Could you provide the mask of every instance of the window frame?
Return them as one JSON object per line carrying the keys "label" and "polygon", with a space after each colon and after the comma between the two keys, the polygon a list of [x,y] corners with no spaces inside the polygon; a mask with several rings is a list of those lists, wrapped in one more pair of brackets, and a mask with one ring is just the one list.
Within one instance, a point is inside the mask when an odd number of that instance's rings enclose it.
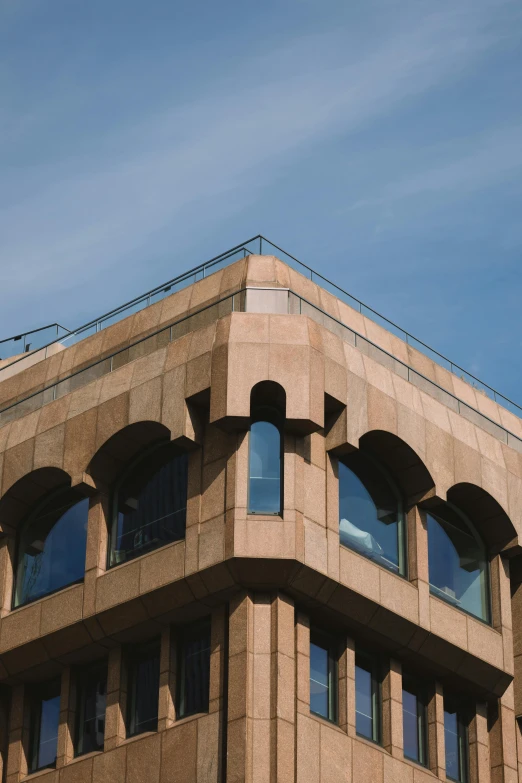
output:
{"label": "window frame", "polygon": [[[15,551],[13,580],[11,600],[11,610],[15,610],[58,593],[74,585],[81,584],[85,581],[85,556],[84,559],[84,568],[82,576],[60,587],[55,588],[38,596],[17,603],[18,583],[18,578],[21,561],[22,537],[25,531],[36,518],[39,512],[47,506],[51,504],[53,500],[68,492],[73,495],[75,490],[69,485],[59,487],[46,494],[37,502],[32,510],[26,516],[16,533],[15,544]],[[69,505],[68,511],[78,504],[84,501],[88,501],[87,497],[83,496],[77,492],[77,500]],[[86,538],[85,555],[86,557],[88,531],[86,531]],[[60,517],[55,524],[59,522],[62,517]]]}
{"label": "window frame", "polygon": [[[382,718],[383,714],[382,705],[382,678],[381,661],[377,656],[363,649],[357,648],[355,652],[355,701],[356,723],[356,735],[382,747],[383,737],[383,733]],[[372,713],[371,717],[372,725],[372,738],[357,731],[357,668],[362,669],[370,674],[371,678],[371,691]]]}
{"label": "window frame", "polygon": [[[360,455],[363,459],[367,459],[381,475],[397,501],[397,539],[398,567],[397,571],[381,562],[338,540],[340,545],[361,556],[395,575],[408,580],[409,571],[408,552],[408,529],[404,498],[398,484],[388,470],[372,452],[360,449],[348,456]],[[342,463],[344,467],[354,474],[370,495],[370,493],[363,481],[355,471],[345,461],[346,457],[339,457],[338,462]],[[340,507],[340,485],[339,488],[339,522],[341,518]]]}
{"label": "window frame", "polygon": [[[470,519],[459,508],[449,501],[445,501],[442,507],[446,505],[458,516],[461,518],[465,526],[481,547],[484,555],[484,570],[485,590],[484,603],[487,617],[483,618],[458,605],[447,596],[436,585],[432,585],[430,578],[430,570],[429,563],[430,559],[429,540],[427,538],[428,559],[428,579],[430,595],[440,600],[459,611],[490,627],[492,626],[492,599],[491,576],[490,560],[488,551],[485,543]],[[452,524],[449,520],[445,520],[442,514],[434,512],[430,509],[425,509],[426,517],[431,516],[444,529],[443,524]]]}
{"label": "window frame", "polygon": [[[117,537],[116,533],[118,521],[118,509],[119,495],[122,486],[131,473],[155,451],[172,446],[172,459],[178,456],[185,455],[188,460],[187,452],[173,444],[167,439],[162,439],[140,451],[124,468],[112,486],[110,496],[110,508],[106,562],[106,569],[108,570],[132,561],[172,544],[185,540],[186,536],[186,516],[188,504],[188,474],[187,478],[187,504],[185,508],[185,532],[182,538],[153,547],[120,562],[111,562],[113,550],[113,545]],[[171,461],[167,459],[164,464]]]}
{"label": "window frame", "polygon": [[81,680],[82,675],[89,674],[104,673],[106,686],[105,695],[105,702],[104,723],[106,720],[107,698],[108,664],[108,660],[94,662],[89,666],[76,670],[76,694],[74,744],[74,754],[75,758],[85,755],[92,752],[102,752],[104,749],[104,740],[101,747],[93,750],[80,750],[80,743],[85,722],[84,714],[85,704],[85,687],[83,687]]}
{"label": "window frame", "polygon": [[[310,714],[337,725],[339,720],[339,703],[338,646],[334,638],[322,631],[315,628],[310,629],[310,647],[314,645],[326,651],[328,656],[327,660],[328,666],[327,679],[328,677],[328,715],[326,716],[312,709],[310,699]],[[312,679],[310,670],[309,677],[309,688]]]}
{"label": "window frame", "polygon": [[[184,627],[181,631],[178,643],[176,646],[177,653],[176,680],[176,717],[181,720],[195,715],[208,713],[209,709],[210,695],[210,681],[211,665],[210,667],[212,649],[211,644],[211,635],[212,629],[210,617],[195,623]],[[197,709],[189,711],[185,710],[186,687],[185,672],[185,650],[187,642],[202,636],[208,633],[209,649],[209,653],[208,657],[209,665],[209,691],[207,697],[207,705],[205,710]]]}
{"label": "window frame", "polygon": [[457,707],[455,698],[448,697],[444,697],[444,738],[446,741],[446,713],[456,715],[457,725],[457,743],[458,757],[459,777],[455,778],[449,775],[446,770],[447,764],[447,745],[445,740],[445,768],[446,778],[453,783],[470,783],[469,750],[469,730],[466,710]]}
{"label": "window frame", "polygon": [[[264,516],[283,517],[284,509],[284,418],[280,411],[274,405],[258,405],[251,416],[248,434],[248,475],[247,498],[247,515],[258,516]],[[251,510],[250,502],[251,492],[251,467],[252,449],[251,434],[253,425],[260,422],[264,422],[272,424],[278,431],[279,435],[279,463],[280,467],[279,484],[279,510],[275,512],[267,511],[255,511]]]}
{"label": "window frame", "polygon": [[43,692],[46,688],[50,690],[55,687],[57,692],[55,696],[49,698],[58,698],[60,704],[61,696],[61,677],[59,676],[49,681],[44,682],[33,685],[31,690],[29,708],[30,706],[29,727],[29,742],[28,765],[29,774],[35,773],[47,769],[55,769],[58,752],[58,740],[60,721],[60,705],[58,711],[58,718],[56,728],[56,753],[54,761],[50,764],[38,765],[38,761],[40,750],[40,743],[42,724],[42,702],[49,699],[44,699]]}
{"label": "window frame", "polygon": [[[417,714],[417,742],[419,750],[419,758],[414,758],[403,751],[405,758],[425,768],[429,767],[429,748],[428,725],[428,696],[426,688],[417,677],[411,675],[403,672],[402,677],[402,693],[407,692],[416,698]],[[405,748],[404,737],[404,695],[403,698],[403,750]]]}
{"label": "window frame", "polygon": [[[125,728],[126,730],[126,738],[130,738],[158,730],[159,712],[159,693],[161,661],[161,638],[159,637],[127,649],[126,654],[127,678],[127,698]],[[136,726],[135,722],[136,716],[137,678],[136,674],[138,665],[142,662],[153,657],[157,657],[158,661],[158,682],[156,726],[154,729],[148,728],[141,730],[136,730]]]}

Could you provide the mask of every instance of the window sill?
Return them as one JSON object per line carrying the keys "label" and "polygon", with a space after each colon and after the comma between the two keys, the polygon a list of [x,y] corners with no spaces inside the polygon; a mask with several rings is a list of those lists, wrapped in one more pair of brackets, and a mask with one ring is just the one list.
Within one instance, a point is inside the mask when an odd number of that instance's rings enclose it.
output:
{"label": "window sill", "polygon": [[410,583],[408,578],[405,573],[401,573],[392,569],[387,567],[378,561],[365,555],[357,550],[339,541],[339,545],[344,549],[355,555],[363,560],[363,561],[368,562],[394,576]]}
{"label": "window sill", "polygon": [[174,726],[178,726],[206,716],[210,713],[207,711],[199,712],[184,716],[174,721],[169,728],[173,728]]}
{"label": "window sill", "polygon": [[33,780],[43,776],[47,774],[56,772],[56,766],[55,765],[51,766],[48,766],[27,774],[22,780]]}
{"label": "window sill", "polygon": [[116,569],[120,569],[130,565],[135,562],[151,556],[160,551],[164,551],[165,549],[183,544],[186,542],[186,538],[184,538],[169,542],[129,559],[123,562],[112,565],[108,563],[106,565],[106,569],[103,573],[107,573],[115,571]]}
{"label": "window sill", "polygon": [[125,745],[130,744],[145,737],[151,736],[159,733],[157,729],[156,731],[145,731],[125,738],[119,743],[118,747]]}
{"label": "window sill", "polygon": [[[31,599],[17,606],[10,609],[9,614],[13,614],[39,602],[49,599],[59,594],[83,584],[84,582],[84,576],[83,578],[59,588],[37,598]],[[37,774],[36,773],[29,773],[31,774]]]}
{"label": "window sill", "polygon": [[321,723],[325,724],[325,725],[338,731],[344,735],[347,733],[340,727],[338,722],[325,717],[321,715],[310,710],[310,717],[317,720]]}
{"label": "window sill", "polygon": [[74,763],[79,762],[86,759],[92,758],[101,754],[104,752],[103,748],[101,749],[88,752],[76,755],[75,755],[73,759],[64,766],[69,766]]}
{"label": "window sill", "polygon": [[463,608],[458,606],[451,600],[447,600],[441,595],[439,591],[436,592],[432,591],[430,584],[430,597],[439,601],[445,605],[450,607],[456,611],[465,615],[475,620],[481,624],[501,635],[493,626],[490,620],[484,620]]}

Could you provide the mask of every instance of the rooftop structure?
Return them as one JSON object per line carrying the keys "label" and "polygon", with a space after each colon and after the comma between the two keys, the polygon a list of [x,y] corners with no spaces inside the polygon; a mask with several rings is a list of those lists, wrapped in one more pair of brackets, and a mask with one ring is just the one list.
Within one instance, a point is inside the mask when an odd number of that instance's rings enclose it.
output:
{"label": "rooftop structure", "polygon": [[259,236],[87,326],[0,366],[0,752],[6,783],[38,777],[49,783],[369,783],[426,783],[431,780],[489,783],[519,781],[522,643],[517,632],[522,610],[522,420],[498,400],[491,398],[412,344],[378,323],[314,272],[300,274],[294,260],[266,254],[267,242]]}

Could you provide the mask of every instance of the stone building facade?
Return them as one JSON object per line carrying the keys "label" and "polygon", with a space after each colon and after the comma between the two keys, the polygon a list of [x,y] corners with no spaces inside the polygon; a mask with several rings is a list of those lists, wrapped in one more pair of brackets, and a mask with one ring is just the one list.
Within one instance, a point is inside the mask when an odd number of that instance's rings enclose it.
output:
{"label": "stone building facade", "polygon": [[36,779],[51,783],[413,783],[452,779],[473,783],[514,783],[522,779],[522,744],[517,716],[522,715],[521,658],[522,568],[518,536],[522,531],[522,420],[273,256],[249,256],[73,345],[0,377],[0,750],[5,783]]}

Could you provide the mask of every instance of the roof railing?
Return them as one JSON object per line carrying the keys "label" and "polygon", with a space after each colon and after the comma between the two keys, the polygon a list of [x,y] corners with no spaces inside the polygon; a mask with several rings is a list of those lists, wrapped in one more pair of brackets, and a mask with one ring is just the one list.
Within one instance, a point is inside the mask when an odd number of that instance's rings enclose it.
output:
{"label": "roof railing", "polygon": [[9,338],[0,339],[0,361],[36,350],[37,349],[43,347],[51,341],[59,340],[61,336],[71,333],[71,331],[57,323],[54,323],[13,336]]}
{"label": "roof railing", "polygon": [[[499,403],[518,416],[522,416],[522,407],[410,333],[337,285],[259,233],[246,241],[194,267],[188,271],[141,295],[72,331],[66,331],[37,349],[30,347],[31,364],[41,359],[34,356],[35,350],[42,351],[41,360],[52,352],[52,347],[58,343],[63,347],[67,347],[120,320],[203,278],[208,274],[241,258],[251,254],[275,254],[298,271],[321,286],[359,312],[385,328],[414,348],[438,363],[482,393]],[[0,368],[0,382],[4,370],[18,362],[29,361],[25,354]],[[26,366],[21,364],[20,370]]]}

